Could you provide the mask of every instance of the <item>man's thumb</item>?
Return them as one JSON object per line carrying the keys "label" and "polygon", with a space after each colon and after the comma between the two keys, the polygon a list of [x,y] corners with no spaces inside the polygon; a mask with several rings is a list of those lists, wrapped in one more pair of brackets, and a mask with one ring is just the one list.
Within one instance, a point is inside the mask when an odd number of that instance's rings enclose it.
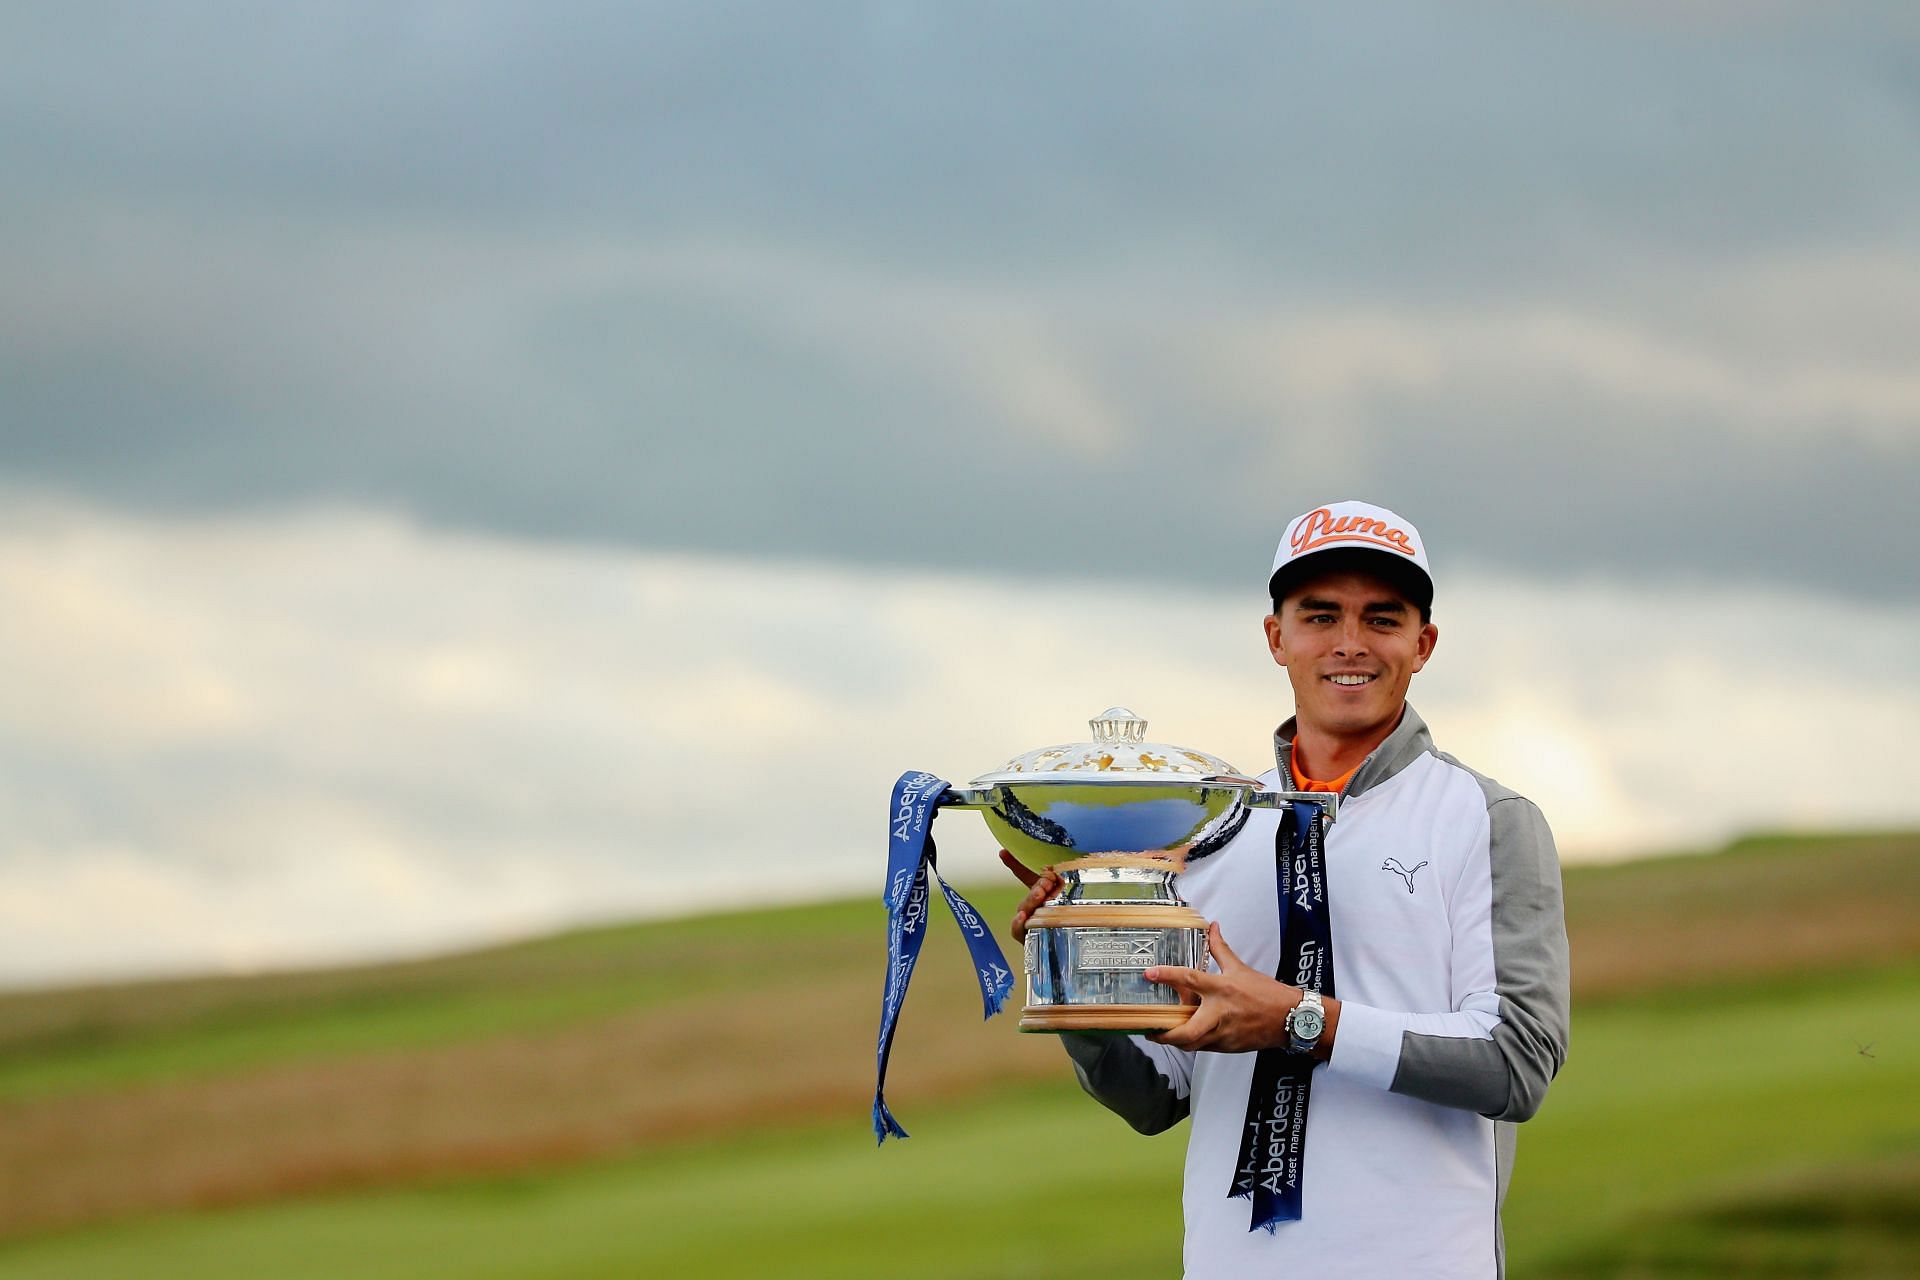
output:
{"label": "man's thumb", "polygon": [[1209,949],[1222,973],[1238,968],[1246,967],[1233,950],[1229,947],[1217,922],[1210,922],[1208,929],[1208,943]]}

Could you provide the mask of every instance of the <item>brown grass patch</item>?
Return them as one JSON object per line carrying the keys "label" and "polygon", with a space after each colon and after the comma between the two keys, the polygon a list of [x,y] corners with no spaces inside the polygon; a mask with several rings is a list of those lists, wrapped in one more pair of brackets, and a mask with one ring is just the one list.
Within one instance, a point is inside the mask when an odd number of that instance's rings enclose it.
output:
{"label": "brown grass patch", "polygon": [[1756,842],[1723,855],[1574,870],[1565,877],[1576,1003],[1673,988],[1805,978],[1838,969],[1880,964],[1920,955],[1920,836],[1891,835],[1816,842]]}
{"label": "brown grass patch", "polygon": [[[12,1236],[149,1210],[211,1207],[364,1185],[523,1169],[607,1156],[657,1143],[824,1114],[843,1116],[850,1132],[864,1132],[870,1093],[880,965],[871,954],[866,965],[841,964],[814,979],[788,973],[728,996],[677,1000],[643,1013],[552,1032],[285,1065],[228,1076],[0,1105],[0,1235]],[[952,938],[935,938],[916,983],[894,1054],[889,1097],[905,1104],[1012,1079],[1059,1076],[1061,1051],[1047,1038],[1019,1036],[1006,1018],[982,1027],[970,970]]]}

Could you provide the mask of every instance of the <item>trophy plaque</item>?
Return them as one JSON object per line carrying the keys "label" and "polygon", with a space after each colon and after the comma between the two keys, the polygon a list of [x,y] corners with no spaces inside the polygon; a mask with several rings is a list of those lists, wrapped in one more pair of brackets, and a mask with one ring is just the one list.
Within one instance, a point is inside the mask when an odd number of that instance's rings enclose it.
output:
{"label": "trophy plaque", "polygon": [[1117,706],[1090,721],[1092,740],[1033,750],[943,796],[941,806],[980,809],[992,834],[1024,865],[1037,873],[1052,869],[1062,877],[1062,890],[1028,918],[1024,960],[1026,999],[1019,1025],[1023,1032],[1145,1033],[1172,1029],[1191,1017],[1193,1009],[1174,988],[1145,980],[1144,970],[1156,965],[1204,968],[1208,961],[1205,919],[1180,898],[1175,879],[1189,865],[1215,852],[1240,832],[1252,809],[1311,803],[1333,816],[1337,798],[1327,793],[1268,792],[1220,758],[1190,749],[1145,741],[1146,721]]}

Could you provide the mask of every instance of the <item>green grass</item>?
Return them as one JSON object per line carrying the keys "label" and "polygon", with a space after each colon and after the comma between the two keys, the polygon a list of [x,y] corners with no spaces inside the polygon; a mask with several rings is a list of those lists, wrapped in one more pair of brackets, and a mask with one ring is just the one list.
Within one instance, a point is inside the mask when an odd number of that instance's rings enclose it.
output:
{"label": "green grass", "polygon": [[1595,1280],[1631,1276],[1845,1277],[1849,1280],[1910,1280],[1920,1259],[1920,1152],[1839,1165],[1813,1166],[1786,1176],[1773,1175],[1723,1197],[1650,1216],[1600,1247],[1562,1259],[1551,1271],[1556,1280]]}
{"label": "green grass", "polygon": [[[910,1265],[926,1277],[1161,1276],[1178,1273],[1180,1133],[1143,1140],[1076,1093],[1063,1066],[1059,1084],[913,1104],[903,1112],[914,1139],[875,1150],[862,1115],[653,1151],[615,1162],[552,1172],[347,1195],[223,1212],[144,1219],[0,1246],[0,1280],[196,1277],[470,1277],[474,1280],[571,1280],[634,1275],[896,1277]],[[1506,1214],[1512,1277],[1817,1273],[1851,1259],[1873,1274],[1911,1274],[1920,1263],[1910,1225],[1920,1214],[1915,1177],[1890,1182],[1876,1171],[1920,1149],[1920,966],[1910,964],[1781,992],[1716,1001],[1698,992],[1606,1006],[1577,1018],[1573,1057],[1540,1117],[1522,1129],[1516,1178]],[[1725,1263],[1776,1248],[1800,1270],[1768,1272]],[[1793,1198],[1817,1206],[1805,1228],[1781,1226],[1775,1210]],[[997,1023],[979,1034],[1012,1034]]]}
{"label": "green grass", "polygon": [[1513,1271],[1608,1256],[1641,1219],[1738,1195],[1756,1175],[1863,1162],[1920,1148],[1920,967],[1908,965],[1772,993],[1745,993],[1718,1003],[1698,993],[1609,1006],[1577,1018],[1571,1057],[1541,1116],[1524,1128],[1506,1218]]}

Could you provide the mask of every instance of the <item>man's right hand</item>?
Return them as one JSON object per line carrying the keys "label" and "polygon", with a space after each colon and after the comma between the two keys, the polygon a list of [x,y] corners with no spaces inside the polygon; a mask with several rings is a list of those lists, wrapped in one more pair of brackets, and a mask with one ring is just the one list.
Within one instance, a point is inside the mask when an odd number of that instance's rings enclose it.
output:
{"label": "man's right hand", "polygon": [[1017,860],[1011,853],[1004,849],[999,852],[1000,861],[1030,890],[1019,905],[1012,919],[1010,934],[1015,942],[1024,946],[1027,921],[1034,911],[1059,892],[1065,882],[1052,868],[1041,874],[1034,873]]}

